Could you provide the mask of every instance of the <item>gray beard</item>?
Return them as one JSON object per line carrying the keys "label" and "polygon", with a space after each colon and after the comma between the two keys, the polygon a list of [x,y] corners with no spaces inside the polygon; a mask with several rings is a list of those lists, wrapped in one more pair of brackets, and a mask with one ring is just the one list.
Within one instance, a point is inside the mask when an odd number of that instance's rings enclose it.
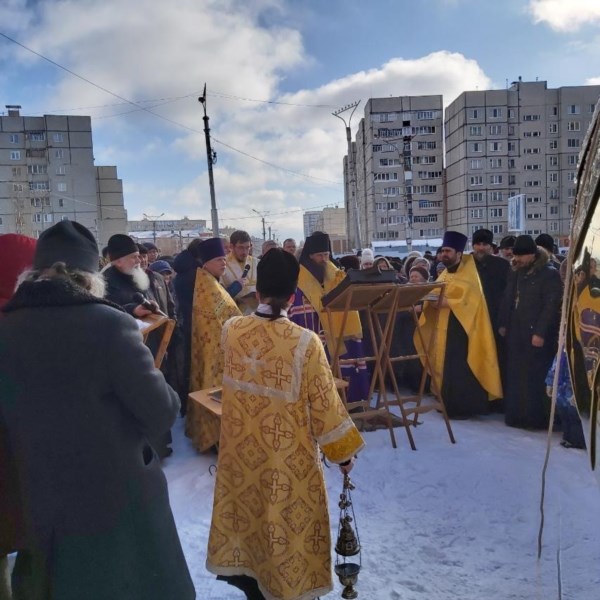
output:
{"label": "gray beard", "polygon": [[145,291],[149,289],[150,285],[150,281],[149,277],[145,271],[140,267],[135,267],[130,274],[133,279],[135,286],[141,291]]}

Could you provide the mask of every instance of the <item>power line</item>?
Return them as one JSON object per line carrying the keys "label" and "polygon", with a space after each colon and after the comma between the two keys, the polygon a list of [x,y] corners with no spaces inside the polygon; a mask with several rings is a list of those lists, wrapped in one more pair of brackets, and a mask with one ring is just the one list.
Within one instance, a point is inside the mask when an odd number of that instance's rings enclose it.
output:
{"label": "power line", "polygon": [[250,102],[268,104],[289,106],[311,108],[319,108],[328,109],[335,108],[335,105],[321,104],[309,104],[285,102],[281,101],[268,100],[254,99],[237,96],[221,92],[212,92],[207,95],[219,97],[226,99],[232,99]]}
{"label": "power line", "polygon": [[[60,69],[108,94],[113,96],[147,113],[179,127],[183,128],[192,132],[200,134],[201,132],[195,129],[182,124],[157,113],[104,87],[94,82],[28,47],[0,31],[0,36],[30,52]],[[300,177],[341,185],[341,183],[316,177],[288,169],[260,159],[250,154],[235,148],[223,142],[213,139],[218,143],[232,150],[271,167],[281,170]]]}

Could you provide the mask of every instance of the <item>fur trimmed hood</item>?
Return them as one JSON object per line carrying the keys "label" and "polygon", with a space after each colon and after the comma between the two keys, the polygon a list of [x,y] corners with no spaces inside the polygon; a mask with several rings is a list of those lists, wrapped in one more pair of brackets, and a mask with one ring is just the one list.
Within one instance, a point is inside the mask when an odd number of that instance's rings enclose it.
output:
{"label": "fur trimmed hood", "polygon": [[1,310],[6,313],[25,308],[64,307],[77,305],[92,304],[103,304],[124,312],[121,307],[107,300],[97,297],[78,285],[66,279],[59,278],[43,279],[35,281],[25,281],[18,287],[13,296]]}

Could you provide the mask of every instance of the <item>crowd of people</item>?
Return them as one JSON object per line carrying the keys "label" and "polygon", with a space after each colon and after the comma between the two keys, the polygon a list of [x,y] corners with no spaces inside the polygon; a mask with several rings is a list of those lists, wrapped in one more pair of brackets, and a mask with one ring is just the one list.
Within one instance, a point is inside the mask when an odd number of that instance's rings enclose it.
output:
{"label": "crowd of people", "polygon": [[[430,361],[431,390],[443,399],[449,418],[461,419],[502,411],[508,426],[536,429],[548,427],[549,405],[545,380],[556,356],[562,294],[561,260],[550,235],[505,237],[496,248],[491,231],[480,229],[471,236],[472,253],[466,253],[467,236],[448,230],[436,252],[411,252],[403,259],[375,255],[371,249],[334,259],[328,234],[315,231],[298,250],[295,240],[266,241],[257,257],[247,231],[235,231],[228,241],[218,237],[194,241],[176,257],[162,256],[155,244],[137,244],[129,235],[114,234],[100,254],[93,235],[77,222],[61,221],[33,240],[17,235],[0,235],[0,250],[12,258],[0,278],[0,558],[18,552],[11,578],[14,600],[85,599],[183,600],[196,597],[171,512],[160,460],[170,455],[170,430],[178,414],[185,418],[185,432],[198,452],[212,450],[202,434],[203,418],[189,392],[221,387],[222,410],[213,514],[207,552],[207,569],[251,598],[294,600],[315,598],[332,590],[329,527],[320,452],[347,475],[364,443],[340,397],[329,363],[332,351],[340,343],[348,402],[370,403],[370,368],[360,312],[326,316],[322,298],[343,282],[349,269],[394,270],[398,285],[445,282],[443,297],[415,304],[421,336],[416,335],[414,319],[397,321],[391,351],[420,350],[435,335]],[[138,322],[153,314],[161,314],[177,322],[164,363],[157,369],[152,358],[158,342],[150,337],[143,344]],[[423,367],[403,364],[395,374],[400,384],[415,387]],[[580,447],[583,439],[570,412],[568,444]]]}

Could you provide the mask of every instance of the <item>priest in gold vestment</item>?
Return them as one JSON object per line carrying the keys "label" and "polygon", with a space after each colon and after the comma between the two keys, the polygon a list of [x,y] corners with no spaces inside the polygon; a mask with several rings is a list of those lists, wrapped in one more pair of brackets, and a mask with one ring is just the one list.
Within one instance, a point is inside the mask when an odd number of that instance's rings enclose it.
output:
{"label": "priest in gold vestment", "polygon": [[[441,260],[446,267],[437,280],[447,282],[442,308],[438,309],[437,302],[425,302],[420,319],[420,329],[427,347],[432,335],[436,335],[432,353],[429,357],[434,377],[434,385],[440,390],[449,417],[462,419],[489,412],[489,401],[502,397],[502,387],[494,335],[485,298],[473,256],[464,254],[467,237],[459,232],[447,231],[444,236],[441,252]],[[414,338],[416,348],[422,353],[421,339],[416,332]],[[434,312],[439,310],[436,329],[431,325],[436,322]]]}
{"label": "priest in gold vestment", "polygon": [[[212,238],[202,242],[198,247],[198,255],[204,266],[197,271],[194,289],[192,316],[190,388],[193,391],[220,386],[223,368],[223,357],[220,345],[223,324],[230,318],[241,314],[235,302],[219,282],[219,278],[225,269],[225,250],[222,238]],[[194,402],[190,402],[186,416],[186,435],[191,438],[194,445],[201,452],[208,449],[203,443],[202,439],[210,439],[210,435],[202,435],[202,428],[208,428],[218,431],[218,421],[215,417],[205,413],[200,414]]]}
{"label": "priest in gold vestment", "polygon": [[321,341],[316,334],[291,322],[286,315],[297,284],[299,266],[294,257],[280,248],[269,250],[259,263],[257,286],[260,302],[255,314],[231,319],[224,325],[222,346],[224,361],[221,433],[212,519],[208,546],[207,569],[224,580],[245,590],[249,597],[271,600],[309,600],[327,593],[332,589],[330,525],[320,450],[345,473],[351,468],[353,457],[365,444],[346,411],[337,392]]}

